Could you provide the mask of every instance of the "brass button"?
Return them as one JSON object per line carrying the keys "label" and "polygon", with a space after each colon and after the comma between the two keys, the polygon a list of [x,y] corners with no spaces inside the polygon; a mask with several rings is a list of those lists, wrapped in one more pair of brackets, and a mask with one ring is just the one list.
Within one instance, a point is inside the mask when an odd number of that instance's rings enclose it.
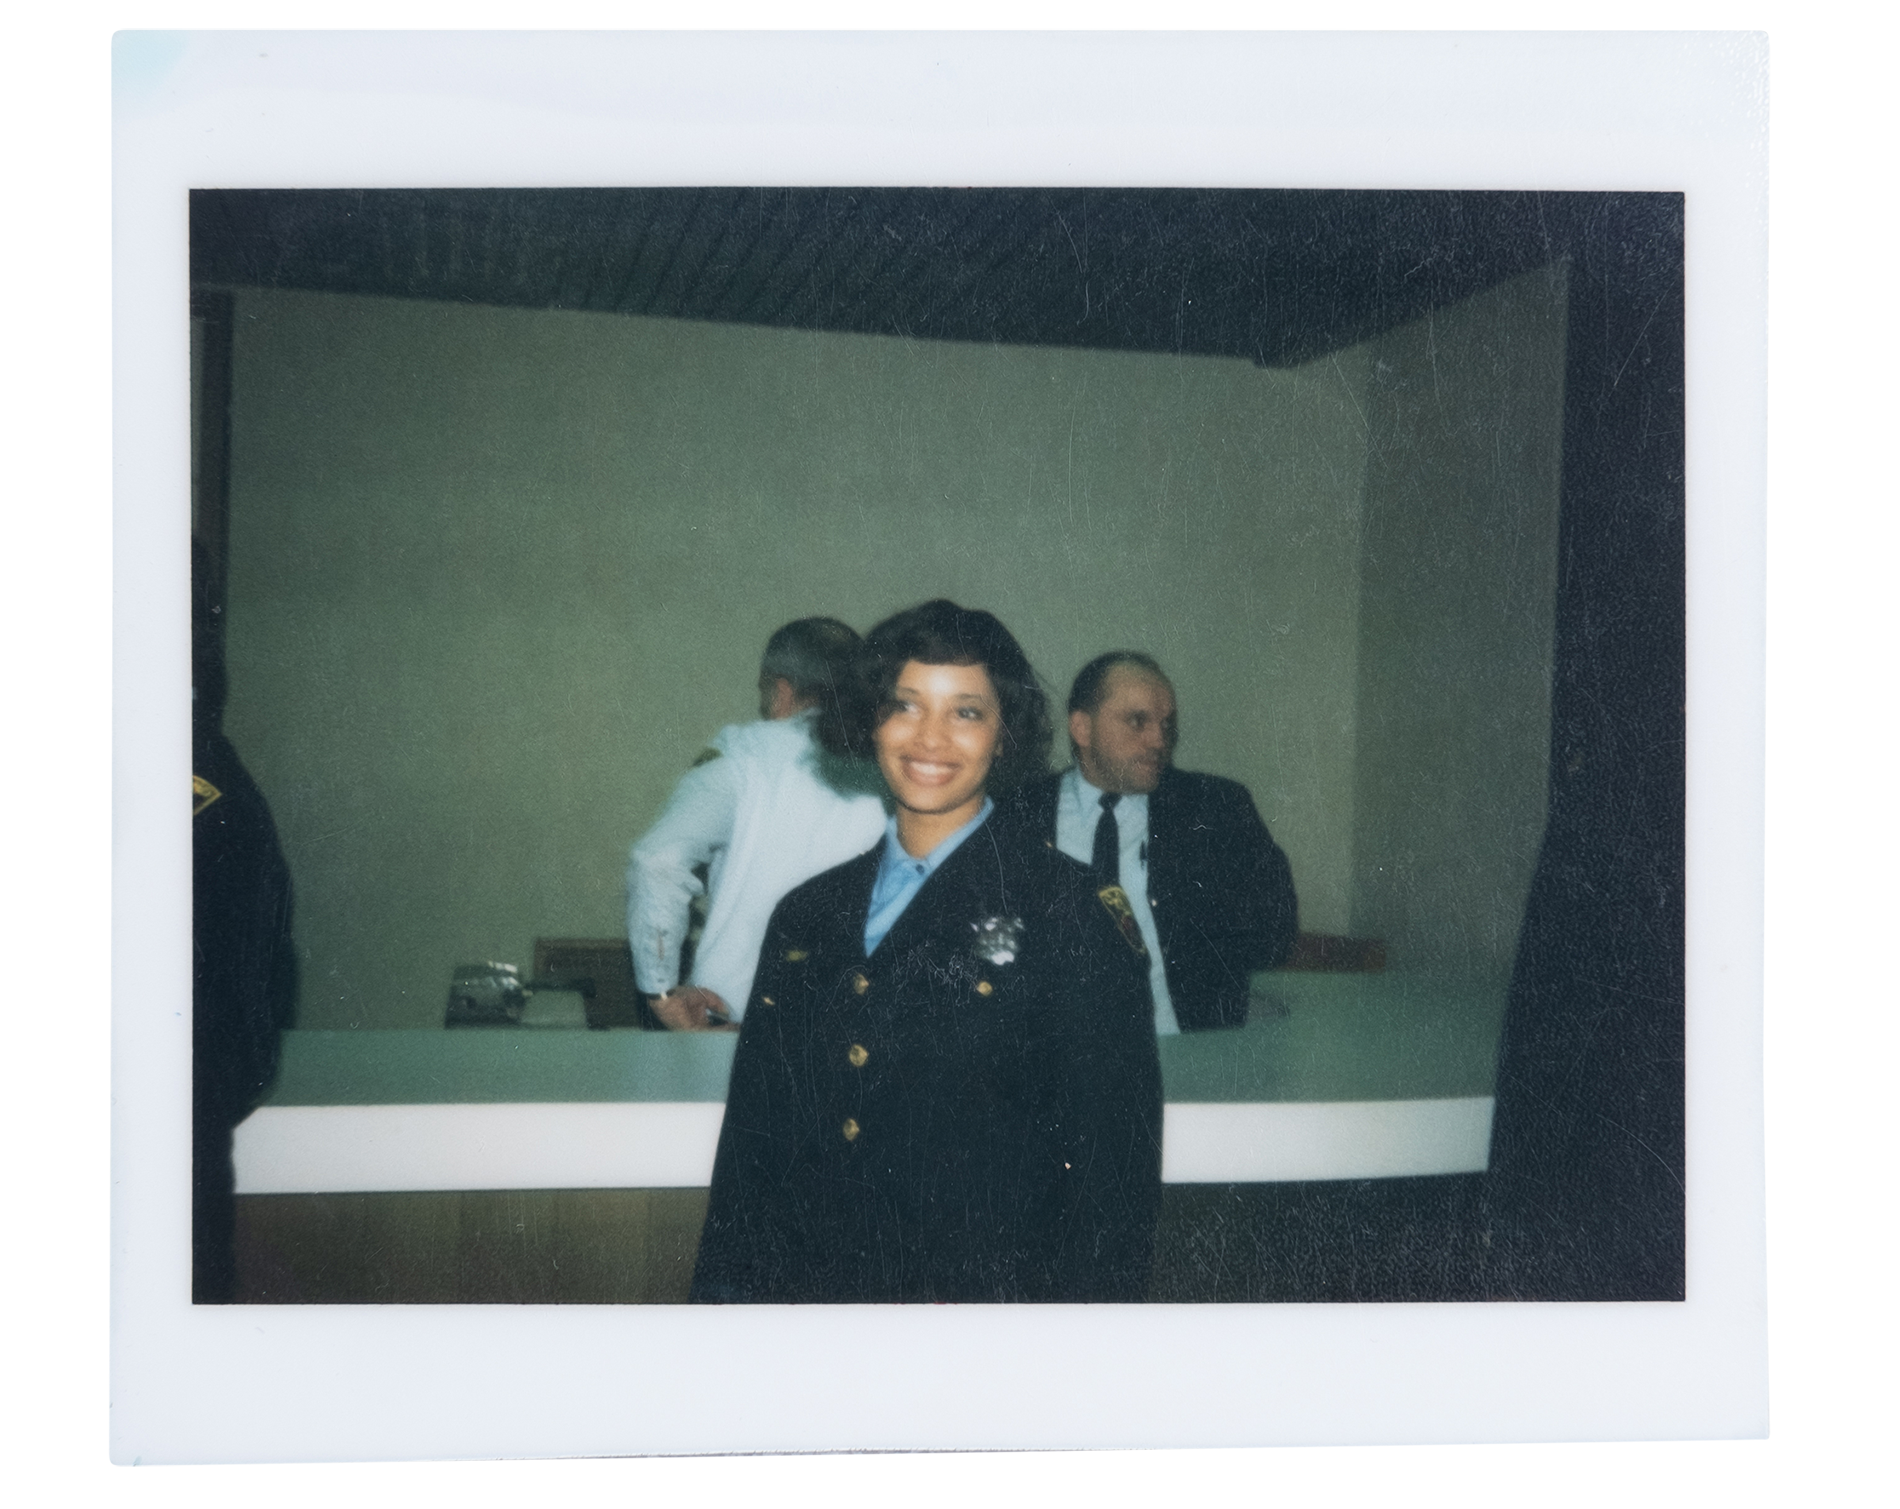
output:
{"label": "brass button", "polygon": [[761,999],[762,1004],[769,1006],[776,1004],[773,997],[767,996],[762,996]]}
{"label": "brass button", "polygon": [[870,986],[870,982],[863,972],[854,972],[852,979],[852,987],[855,993],[861,996],[867,992]]}
{"label": "brass button", "polygon": [[987,980],[979,980],[975,988],[978,994],[986,997],[992,994],[994,988],[991,982]]}
{"label": "brass button", "polygon": [[842,1125],[842,1134],[847,1142],[854,1141],[859,1134],[860,1128],[855,1119],[847,1118]]}
{"label": "brass button", "polygon": [[784,957],[787,962],[801,962],[809,957],[809,951],[802,949],[792,949],[787,951]]}
{"label": "brass button", "polygon": [[862,1067],[868,1060],[868,1051],[860,1044],[853,1044],[849,1049],[847,1055],[848,1060],[853,1067]]}

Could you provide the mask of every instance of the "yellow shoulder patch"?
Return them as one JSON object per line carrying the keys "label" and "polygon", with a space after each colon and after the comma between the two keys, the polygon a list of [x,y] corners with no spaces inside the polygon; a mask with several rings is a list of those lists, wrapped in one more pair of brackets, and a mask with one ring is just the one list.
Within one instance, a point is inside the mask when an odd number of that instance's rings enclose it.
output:
{"label": "yellow shoulder patch", "polygon": [[722,751],[712,747],[706,747],[691,763],[691,768],[697,768],[721,757]]}
{"label": "yellow shoulder patch", "polygon": [[1114,920],[1121,935],[1138,956],[1144,959],[1148,956],[1130,900],[1122,887],[1111,885],[1097,891],[1098,898]]}
{"label": "yellow shoulder patch", "polygon": [[193,796],[192,816],[197,816],[222,796],[221,791],[209,782],[194,774],[192,778]]}

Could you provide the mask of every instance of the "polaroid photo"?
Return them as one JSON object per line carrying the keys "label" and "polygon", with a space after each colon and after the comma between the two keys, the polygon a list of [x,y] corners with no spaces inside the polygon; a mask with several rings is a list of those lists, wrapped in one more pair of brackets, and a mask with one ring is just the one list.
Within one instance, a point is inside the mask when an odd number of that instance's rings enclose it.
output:
{"label": "polaroid photo", "polygon": [[1766,1416],[1760,1083],[1765,50],[1759,39],[1684,35],[124,34],[115,41],[116,774],[113,1454],[142,1462],[1711,1437],[1761,1434]]}

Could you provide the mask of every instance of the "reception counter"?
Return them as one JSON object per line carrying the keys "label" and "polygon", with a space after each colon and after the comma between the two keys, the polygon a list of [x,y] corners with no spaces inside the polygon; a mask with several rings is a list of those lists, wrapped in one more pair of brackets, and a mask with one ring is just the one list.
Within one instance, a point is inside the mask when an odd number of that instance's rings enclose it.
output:
{"label": "reception counter", "polygon": [[[689,1289],[735,1037],[525,1027],[288,1033],[274,1093],[236,1132],[240,1296],[254,1303],[682,1303]],[[1476,1272],[1484,1225],[1462,1213],[1471,1175],[1486,1166],[1502,989],[1388,974],[1275,973],[1257,977],[1246,1027],[1163,1040],[1165,1180],[1151,1299],[1168,1301],[1444,1298],[1458,1275]]]}
{"label": "reception counter", "polygon": [[[441,1191],[695,1189],[708,1184],[735,1038],[732,1034],[679,1034],[551,1028],[289,1032],[274,1093],[237,1131],[235,1150],[239,1195]],[[1492,1078],[1504,990],[1393,974],[1272,973],[1255,977],[1250,1022],[1243,1028],[1161,1040],[1165,1100],[1163,1177],[1172,1184],[1356,1180],[1483,1171],[1489,1144]]]}

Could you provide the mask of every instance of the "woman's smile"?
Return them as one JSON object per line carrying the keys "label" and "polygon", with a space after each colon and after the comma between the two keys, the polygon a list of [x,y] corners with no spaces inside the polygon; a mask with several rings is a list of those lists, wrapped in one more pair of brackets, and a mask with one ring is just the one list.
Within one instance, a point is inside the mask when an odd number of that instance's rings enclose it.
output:
{"label": "woman's smile", "polygon": [[926,785],[942,785],[953,779],[958,772],[959,766],[938,761],[927,761],[914,758],[903,758],[902,765],[909,774],[913,782]]}

